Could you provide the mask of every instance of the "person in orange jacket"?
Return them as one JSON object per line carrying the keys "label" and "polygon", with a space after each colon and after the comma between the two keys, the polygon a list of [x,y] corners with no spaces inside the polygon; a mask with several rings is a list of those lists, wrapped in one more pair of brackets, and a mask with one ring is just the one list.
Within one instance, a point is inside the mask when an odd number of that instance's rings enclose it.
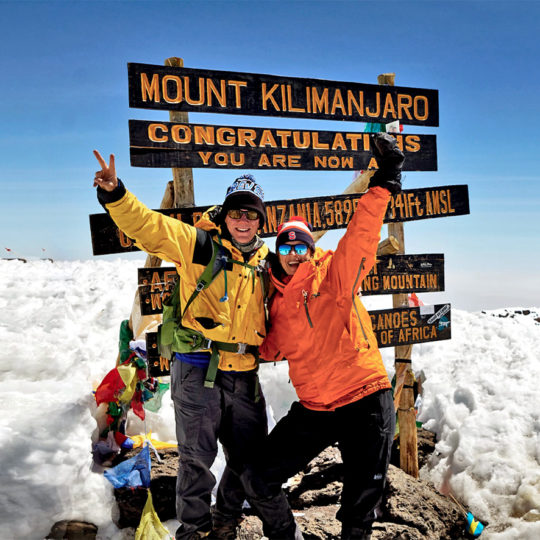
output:
{"label": "person in orange jacket", "polygon": [[342,523],[342,539],[370,538],[372,526],[382,497],[395,429],[395,416],[390,382],[383,364],[369,316],[359,297],[360,284],[374,264],[382,225],[390,195],[401,190],[401,168],[405,157],[392,136],[380,133],[372,137],[372,146],[379,168],[372,178],[368,192],[362,196],[352,219],[335,252],[315,248],[311,225],[301,218],[293,218],[279,227],[276,242],[279,263],[271,271],[271,279],[276,289],[270,304],[270,329],[260,348],[261,357],[268,361],[288,360],[290,378],[299,398],[268,436],[260,461],[247,471],[252,498],[273,503],[272,511],[279,507],[282,513],[279,519],[271,513],[264,520],[265,530],[272,530],[271,521],[283,523],[293,518],[281,486],[327,446],[338,443],[344,466],[343,492],[337,517]]}

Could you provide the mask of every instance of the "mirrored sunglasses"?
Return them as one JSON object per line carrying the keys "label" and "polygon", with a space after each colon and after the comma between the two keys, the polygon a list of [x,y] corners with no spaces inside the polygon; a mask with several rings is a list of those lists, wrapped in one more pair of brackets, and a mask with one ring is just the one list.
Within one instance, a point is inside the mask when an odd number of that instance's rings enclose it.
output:
{"label": "mirrored sunglasses", "polygon": [[291,245],[287,244],[283,244],[278,247],[279,254],[284,256],[288,255],[293,251],[300,256],[306,255],[308,251],[308,246],[305,244],[299,244]]}
{"label": "mirrored sunglasses", "polygon": [[257,211],[253,210],[247,210],[231,209],[227,211],[227,216],[232,219],[241,219],[242,215],[246,216],[248,220],[255,220],[259,219],[259,215]]}

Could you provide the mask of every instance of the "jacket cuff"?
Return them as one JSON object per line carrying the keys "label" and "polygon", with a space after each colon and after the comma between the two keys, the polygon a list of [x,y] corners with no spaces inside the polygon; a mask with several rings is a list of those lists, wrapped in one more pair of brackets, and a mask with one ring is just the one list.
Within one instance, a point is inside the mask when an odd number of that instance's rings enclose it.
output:
{"label": "jacket cuff", "polygon": [[99,187],[97,189],[97,195],[98,201],[104,208],[106,204],[113,203],[118,201],[126,194],[126,189],[122,181],[118,177],[118,185],[113,191],[109,192]]}

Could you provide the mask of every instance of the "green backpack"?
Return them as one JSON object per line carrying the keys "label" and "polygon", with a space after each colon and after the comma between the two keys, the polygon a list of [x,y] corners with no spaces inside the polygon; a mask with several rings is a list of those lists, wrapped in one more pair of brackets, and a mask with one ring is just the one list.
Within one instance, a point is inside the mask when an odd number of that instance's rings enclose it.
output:
{"label": "green backpack", "polygon": [[218,301],[223,302],[228,301],[227,290],[227,277],[226,266],[228,262],[250,268],[252,277],[253,291],[255,287],[255,272],[260,274],[263,298],[266,298],[267,285],[263,273],[259,268],[228,257],[222,244],[212,240],[212,257],[199,278],[195,289],[188,300],[183,310],[181,309],[179,293],[180,277],[178,276],[174,287],[168,298],[163,301],[163,310],[162,323],[158,328],[158,349],[160,356],[170,360],[176,352],[181,353],[188,353],[211,349],[211,356],[205,380],[205,387],[213,387],[219,362],[219,351],[228,351],[242,354],[251,353],[258,361],[258,346],[240,343],[230,343],[214,341],[207,338],[201,333],[193,329],[187,328],[182,325],[183,318],[188,308],[202,290],[207,289],[221,271],[225,271],[225,295]]}

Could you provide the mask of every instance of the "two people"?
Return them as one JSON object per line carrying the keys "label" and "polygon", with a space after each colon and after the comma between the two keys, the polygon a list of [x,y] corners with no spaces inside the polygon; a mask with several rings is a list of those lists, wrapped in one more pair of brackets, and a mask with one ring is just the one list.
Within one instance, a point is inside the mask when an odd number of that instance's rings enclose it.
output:
{"label": "two people", "polygon": [[[182,325],[225,347],[220,350],[177,353],[171,366],[171,386],[181,455],[177,488],[177,515],[182,524],[176,535],[180,539],[204,537],[211,529],[210,493],[215,481],[209,470],[217,451],[217,439],[221,441],[228,462],[218,489],[213,535],[219,538],[235,538],[243,500],[247,497],[262,518],[266,535],[274,539],[301,538],[281,486],[327,446],[338,441],[344,461],[345,475],[341,509],[337,516],[343,523],[342,538],[368,538],[381,496],[389,460],[394,415],[390,387],[368,316],[357,295],[362,279],[372,268],[389,195],[400,190],[403,155],[391,135],[379,134],[373,138],[373,148],[379,167],[335,253],[315,249],[309,223],[294,219],[280,228],[276,243],[280,260],[268,271],[276,291],[271,300],[271,326],[267,336],[264,321],[265,287],[255,287],[254,274],[262,269],[269,258],[268,250],[255,233],[265,220],[262,191],[251,177],[240,177],[229,189],[222,208],[215,216],[207,214],[193,227],[149,210],[130,194],[116,177],[113,155],[108,165],[96,151],[101,167],[94,179],[99,199],[120,228],[146,252],[176,264],[181,279],[180,302],[190,307],[182,317]],[[300,399],[267,437],[263,398],[256,373],[256,348],[259,344],[265,360],[288,359],[291,379]],[[190,298],[217,242],[227,253],[227,266],[191,304]],[[212,359],[219,358],[213,387],[207,381]]]}

